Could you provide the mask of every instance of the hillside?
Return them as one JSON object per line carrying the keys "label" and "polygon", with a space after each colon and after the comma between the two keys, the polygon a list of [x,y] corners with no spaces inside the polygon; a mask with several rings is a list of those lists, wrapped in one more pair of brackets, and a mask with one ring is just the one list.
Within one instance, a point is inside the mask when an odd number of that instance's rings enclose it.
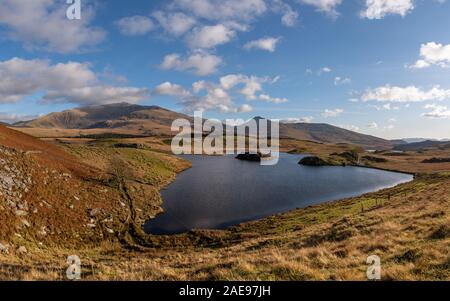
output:
{"label": "hillside", "polygon": [[285,138],[292,138],[300,140],[306,140],[327,143],[337,144],[342,143],[358,145],[368,149],[387,149],[392,147],[392,143],[390,141],[368,135],[362,134],[341,128],[327,124],[301,123],[297,123],[293,124],[280,124],[280,137]]}
{"label": "hillside", "polygon": [[431,149],[435,148],[448,149],[450,148],[450,142],[446,141],[441,141],[425,140],[427,141],[411,143],[403,145],[398,145],[394,147],[394,150],[401,151],[422,151],[426,149]]}
{"label": "hillside", "polygon": [[[97,244],[107,240],[122,239],[128,232],[128,225],[133,214],[133,221],[149,219],[149,216],[158,213],[161,200],[158,191],[174,179],[176,173],[188,167],[187,163],[171,156],[144,150],[105,148],[80,148],[74,149],[57,146],[0,125],[0,218],[2,222],[0,226],[0,253],[20,253],[19,248],[24,247],[29,250],[46,246],[64,245],[69,246],[82,243],[85,247],[92,243]],[[126,181],[130,188],[125,198],[118,179],[125,174],[129,177]],[[128,201],[132,196],[134,205],[143,209],[136,213]],[[133,181],[134,177],[138,178],[139,182]]]}
{"label": "hillside", "polygon": [[73,109],[61,112],[52,113],[34,120],[16,123],[14,126],[18,128],[25,128],[23,131],[33,133],[26,128],[41,129],[43,131],[51,129],[68,130],[62,132],[70,133],[70,130],[84,130],[89,134],[97,132],[116,132],[125,134],[144,135],[171,135],[170,128],[173,120],[180,118],[190,119],[188,116],[167,110],[157,106],[144,106],[122,103],[109,105],[91,106]]}

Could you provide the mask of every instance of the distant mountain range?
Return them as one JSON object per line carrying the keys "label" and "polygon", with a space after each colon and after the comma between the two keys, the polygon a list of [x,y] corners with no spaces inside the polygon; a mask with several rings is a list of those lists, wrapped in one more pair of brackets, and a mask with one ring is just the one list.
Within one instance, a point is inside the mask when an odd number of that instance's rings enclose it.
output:
{"label": "distant mountain range", "polygon": [[[97,106],[83,107],[56,113],[52,113],[34,120],[14,124],[14,127],[46,129],[76,129],[81,131],[98,129],[103,131],[107,130],[112,133],[120,131],[144,136],[147,135],[174,135],[171,131],[171,127],[173,120],[181,118],[192,120],[192,117],[156,106],[145,106],[123,103]],[[391,141],[351,131],[327,124],[301,123],[282,123],[280,126],[280,137],[301,140],[305,140],[322,143],[344,143],[358,145],[370,149],[385,149],[390,148],[394,145]]]}
{"label": "distant mountain range", "polygon": [[401,151],[419,151],[427,149],[437,148],[442,149],[450,149],[450,142],[448,141],[426,140],[427,141],[416,142],[399,145],[394,146],[394,150]]}
{"label": "distant mountain range", "polygon": [[401,140],[407,143],[418,143],[426,141],[435,141],[446,142],[450,142],[450,139],[437,139],[419,138],[403,138]]}

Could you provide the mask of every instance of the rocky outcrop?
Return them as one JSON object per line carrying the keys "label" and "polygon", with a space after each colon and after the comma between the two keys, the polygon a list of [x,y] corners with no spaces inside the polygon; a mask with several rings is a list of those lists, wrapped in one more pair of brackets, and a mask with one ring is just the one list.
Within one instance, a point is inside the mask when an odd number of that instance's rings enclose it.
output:
{"label": "rocky outcrop", "polygon": [[300,165],[311,166],[326,166],[330,165],[327,161],[319,157],[315,156],[309,156],[301,159],[299,163]]}
{"label": "rocky outcrop", "polygon": [[256,162],[260,162],[262,157],[261,156],[260,154],[244,153],[236,156],[236,159],[240,160]]}
{"label": "rocky outcrop", "polygon": [[24,201],[24,194],[28,192],[32,183],[31,175],[30,175],[21,168],[20,164],[23,160],[24,153],[9,149],[4,147],[0,147],[0,199],[4,202],[1,202],[20,214],[27,211],[28,207],[26,201]]}

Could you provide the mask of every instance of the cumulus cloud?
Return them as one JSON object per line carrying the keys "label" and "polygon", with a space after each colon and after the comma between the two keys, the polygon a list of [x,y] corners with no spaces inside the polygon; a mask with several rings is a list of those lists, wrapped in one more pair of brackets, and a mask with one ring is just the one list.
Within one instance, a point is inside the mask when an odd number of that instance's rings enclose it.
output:
{"label": "cumulus cloud", "polygon": [[245,104],[241,105],[238,109],[238,113],[246,113],[251,112],[253,111],[253,107],[247,104]]}
{"label": "cumulus cloud", "polygon": [[181,9],[190,13],[199,18],[210,20],[229,21],[231,20],[248,22],[261,15],[267,11],[266,0],[229,0],[225,1],[221,0],[174,0],[171,6],[177,9]]}
{"label": "cumulus cloud", "polygon": [[200,76],[204,76],[209,75],[216,72],[218,67],[222,64],[222,59],[218,56],[203,52],[197,52],[183,59],[179,54],[172,54],[165,56],[165,57],[160,67],[165,70],[191,71]]}
{"label": "cumulus cloud", "polygon": [[362,95],[361,100],[366,102],[368,101],[391,102],[398,102],[402,103],[415,102],[420,102],[438,100],[444,100],[450,98],[450,90],[446,90],[439,87],[441,86],[435,86],[429,90],[425,91],[421,89],[414,86],[402,87],[398,87],[387,85],[386,86],[380,87],[373,89],[369,89]]}
{"label": "cumulus cloud", "polygon": [[282,17],[281,20],[283,25],[287,27],[292,27],[296,25],[298,21],[299,15],[299,13],[295,10],[288,4],[281,0],[273,0],[272,3],[272,10],[277,13],[281,13]]}
{"label": "cumulus cloud", "polygon": [[38,49],[61,53],[70,53],[82,51],[89,49],[103,41],[106,35],[103,30],[89,25],[94,15],[92,8],[84,7],[82,18],[81,20],[71,21],[66,18],[66,12],[67,6],[65,1],[47,0],[28,0],[24,1],[10,0],[2,0],[0,3],[0,25],[4,25],[5,29],[2,36],[9,39],[22,42],[27,49]]}
{"label": "cumulus cloud", "polygon": [[102,84],[99,80],[97,75],[90,68],[90,64],[74,62],[52,64],[46,60],[26,60],[18,58],[0,62],[0,99],[0,103],[12,103],[21,101],[26,97],[41,91],[44,95],[41,100],[48,102],[62,102],[84,104],[112,103],[121,101],[136,102],[146,97],[147,90],[129,87],[115,87]]}
{"label": "cumulus cloud", "polygon": [[335,110],[326,109],[322,114],[323,117],[326,118],[331,118],[340,116],[345,111],[342,109],[333,109]]}
{"label": "cumulus cloud", "polygon": [[167,32],[172,35],[177,37],[181,36],[187,32],[197,23],[196,19],[183,13],[179,12],[168,12],[168,13],[161,11],[155,11],[152,15],[158,22],[161,27]]}
{"label": "cumulus cloud", "polygon": [[130,87],[116,87],[104,85],[99,85],[97,86],[89,86],[60,91],[49,91],[43,96],[43,101],[49,103],[53,103],[57,102],[62,103],[74,103],[83,105],[100,104],[107,104],[123,102],[132,103],[137,103],[147,97],[149,91],[145,89]]}
{"label": "cumulus cloud", "polygon": [[207,81],[198,81],[192,84],[192,89],[187,89],[179,85],[168,82],[163,83],[154,89],[153,95],[170,96],[176,98],[183,107],[186,112],[215,110],[225,113],[239,113],[248,112],[254,109],[250,105],[246,104],[240,106],[236,106],[235,99],[240,96],[244,96],[248,100],[258,100],[276,103],[284,103],[287,99],[273,97],[263,92],[262,83],[271,83],[270,78],[266,77],[262,78],[254,76],[249,76],[238,74],[232,74],[220,78],[218,83]]}
{"label": "cumulus cloud", "polygon": [[313,6],[317,8],[317,10],[318,10],[327,14],[332,17],[337,17],[339,14],[336,9],[342,2],[342,0],[300,0],[301,3]]}
{"label": "cumulus cloud", "polygon": [[400,15],[403,17],[413,10],[414,8],[413,0],[366,0],[366,9],[360,13],[361,17],[369,19],[381,19],[388,15],[392,15],[395,14]]}
{"label": "cumulus cloud", "polygon": [[[239,91],[240,94],[244,96],[248,100],[256,100],[262,98],[256,95],[263,90],[262,85],[265,83],[275,83],[278,77],[272,78],[266,77],[248,76],[240,74],[231,74],[226,76],[225,76],[220,79],[220,83],[223,88],[227,90],[231,89],[237,86],[243,86]],[[266,98],[262,100],[267,100]]]}
{"label": "cumulus cloud", "polygon": [[193,32],[188,35],[187,39],[188,43],[191,48],[196,49],[208,49],[213,48],[220,45],[225,44],[232,40],[236,35],[236,31],[222,24],[210,26],[204,26],[199,28],[195,28]]}
{"label": "cumulus cloud", "polygon": [[424,117],[434,119],[445,119],[450,118],[450,109],[446,106],[435,104],[430,104],[425,106],[425,109],[429,109],[432,111],[423,114]]}
{"label": "cumulus cloud", "polygon": [[246,50],[257,49],[263,50],[271,52],[275,52],[277,45],[279,42],[281,38],[269,37],[265,37],[267,38],[263,38],[256,40],[251,41],[247,43],[246,43],[244,47]]}
{"label": "cumulus cloud", "polygon": [[444,45],[433,42],[429,42],[429,43],[421,45],[420,54],[421,58],[413,65],[409,66],[409,68],[416,69],[420,69],[427,68],[433,65],[436,65],[443,68],[447,68],[450,67],[450,45]]}
{"label": "cumulus cloud", "polygon": [[154,25],[150,18],[143,16],[134,16],[130,17],[126,17],[121,19],[116,22],[116,24],[122,34],[130,36],[135,36],[144,35],[150,32],[154,29]]}
{"label": "cumulus cloud", "polygon": [[24,115],[12,113],[0,113],[0,122],[11,124],[22,121],[26,121],[35,119],[39,117],[38,115]]}

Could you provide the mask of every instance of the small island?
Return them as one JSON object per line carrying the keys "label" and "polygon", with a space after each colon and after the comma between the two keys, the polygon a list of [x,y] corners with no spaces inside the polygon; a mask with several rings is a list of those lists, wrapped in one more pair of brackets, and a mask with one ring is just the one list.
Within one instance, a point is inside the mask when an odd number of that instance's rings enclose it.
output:
{"label": "small island", "polygon": [[329,166],[330,164],[330,163],[319,157],[315,156],[309,156],[301,159],[299,162],[300,165],[311,166]]}
{"label": "small island", "polygon": [[266,159],[271,158],[271,154],[262,154],[261,152],[253,153],[245,152],[247,153],[238,154],[236,157],[236,159],[245,161],[260,162],[261,162],[262,159]]}

